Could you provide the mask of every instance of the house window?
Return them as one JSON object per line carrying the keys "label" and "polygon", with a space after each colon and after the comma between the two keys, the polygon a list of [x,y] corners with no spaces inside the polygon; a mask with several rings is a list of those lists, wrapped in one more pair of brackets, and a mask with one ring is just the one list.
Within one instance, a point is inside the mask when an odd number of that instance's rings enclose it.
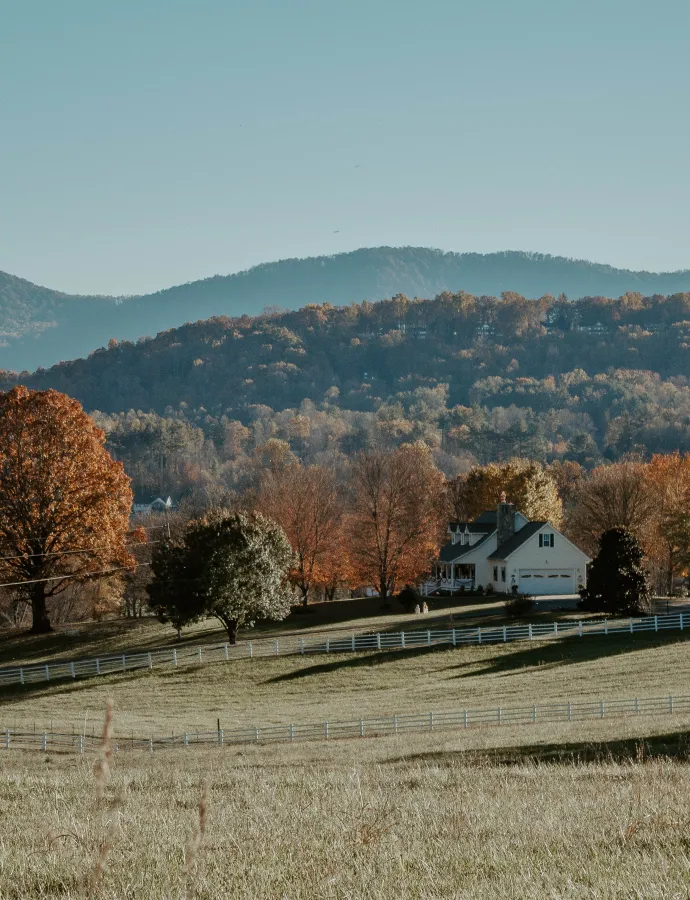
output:
{"label": "house window", "polygon": [[501,567],[501,580],[504,584],[506,581],[506,569],[505,567]]}
{"label": "house window", "polygon": [[498,582],[498,566],[494,566],[493,569],[493,578],[494,582]]}
{"label": "house window", "polygon": [[554,548],[554,533],[543,533],[539,535],[539,547],[547,547]]}

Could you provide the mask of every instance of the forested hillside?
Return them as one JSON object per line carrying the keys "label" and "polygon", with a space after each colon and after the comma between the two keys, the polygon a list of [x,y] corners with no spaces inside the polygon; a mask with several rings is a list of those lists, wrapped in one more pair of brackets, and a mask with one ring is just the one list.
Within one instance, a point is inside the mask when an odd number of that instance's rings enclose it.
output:
{"label": "forested hillside", "polygon": [[448,253],[424,248],[373,248],[327,257],[285,260],[261,265],[233,275],[217,276],[143,296],[121,298],[72,296],[43,288],[16,277],[0,273],[0,369],[27,370],[81,356],[107,344],[109,339],[132,340],[192,321],[220,315],[257,315],[267,306],[294,310],[307,304],[328,302],[337,306],[366,300],[376,301],[402,292],[409,296],[431,297],[445,290],[473,292],[478,295],[496,295],[508,289],[532,298],[564,292],[570,298],[596,294],[617,296],[628,291],[666,294],[690,290],[690,271],[661,274],[628,271],[584,261],[517,252],[494,253],[489,255]]}
{"label": "forested hillside", "polygon": [[205,480],[235,484],[244,466],[265,464],[263,445],[273,437],[286,442],[283,448],[306,461],[343,459],[358,449],[422,439],[433,448],[442,467],[450,474],[475,461],[483,463],[516,455],[547,461],[569,458],[587,466],[631,453],[690,451],[690,294],[647,297],[632,292],[617,299],[594,297],[572,302],[547,296],[535,301],[507,292],[500,298],[444,293],[431,300],[394,299],[339,308],[325,305],[255,318],[217,318],[161,333],[155,339],[115,343],[82,359],[22,377],[5,377],[5,388],[19,380],[35,388],[55,388],[79,399],[108,430],[112,446],[127,463],[140,491],[185,490]]}

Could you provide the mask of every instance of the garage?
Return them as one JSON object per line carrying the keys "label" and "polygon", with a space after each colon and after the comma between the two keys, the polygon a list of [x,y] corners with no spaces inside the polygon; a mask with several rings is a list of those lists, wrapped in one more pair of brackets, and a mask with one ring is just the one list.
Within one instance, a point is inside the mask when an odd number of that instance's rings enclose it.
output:
{"label": "garage", "polygon": [[537,596],[544,595],[574,594],[578,592],[575,580],[575,571],[571,569],[548,570],[544,569],[519,569],[518,588],[520,592]]}

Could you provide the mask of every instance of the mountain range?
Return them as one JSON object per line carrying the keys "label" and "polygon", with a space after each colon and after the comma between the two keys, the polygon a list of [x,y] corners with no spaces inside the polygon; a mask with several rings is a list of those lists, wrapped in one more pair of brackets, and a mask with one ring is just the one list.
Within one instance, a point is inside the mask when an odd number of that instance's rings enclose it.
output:
{"label": "mountain range", "polygon": [[417,247],[379,247],[322,257],[285,260],[263,264],[235,274],[216,276],[140,296],[119,297],[71,295],[39,286],[15,276],[0,272],[0,370],[25,371],[84,356],[111,340],[134,340],[194,321],[222,315],[234,317],[259,314],[266,308],[297,309],[313,303],[329,303],[336,306],[379,300],[396,295],[431,297],[443,291],[465,291],[478,295],[498,295],[509,290],[529,298],[565,294],[571,299],[586,296],[619,296],[628,292],[669,295],[690,290],[690,270],[662,273],[618,269],[607,265],[541,254],[510,251],[489,254],[455,253]]}

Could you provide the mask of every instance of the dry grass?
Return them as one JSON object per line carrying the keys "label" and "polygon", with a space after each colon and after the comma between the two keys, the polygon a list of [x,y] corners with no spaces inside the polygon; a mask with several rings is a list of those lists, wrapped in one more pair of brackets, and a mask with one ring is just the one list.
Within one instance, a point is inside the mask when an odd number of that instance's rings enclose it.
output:
{"label": "dry grass", "polygon": [[379,653],[257,658],[183,669],[165,668],[137,673],[5,690],[0,726],[82,731],[99,733],[107,698],[114,700],[116,733],[141,735],[215,729],[218,717],[226,730],[242,725],[358,719],[362,717],[455,709],[525,705],[553,700],[687,694],[688,650],[686,635],[666,633],[592,637],[555,642],[542,642]]}
{"label": "dry grass", "polygon": [[[654,758],[640,751],[635,734],[626,746],[618,737],[630,724],[609,722],[593,724],[588,739],[599,741],[603,761],[548,763],[544,739],[563,739],[556,731],[529,730],[537,745],[525,757],[513,748],[519,729],[490,733],[508,746],[501,752],[514,764],[498,765],[470,747],[487,733],[431,735],[275,748],[249,748],[240,754],[227,749],[114,756],[104,804],[123,798],[115,813],[117,827],[97,884],[91,878],[104,836],[89,760],[0,753],[0,883],[3,900],[28,897],[179,898],[346,898],[447,900],[451,898],[687,898],[690,879],[690,767],[680,759]],[[679,735],[667,735],[655,741],[678,744]],[[50,833],[75,836],[57,840]]]}

